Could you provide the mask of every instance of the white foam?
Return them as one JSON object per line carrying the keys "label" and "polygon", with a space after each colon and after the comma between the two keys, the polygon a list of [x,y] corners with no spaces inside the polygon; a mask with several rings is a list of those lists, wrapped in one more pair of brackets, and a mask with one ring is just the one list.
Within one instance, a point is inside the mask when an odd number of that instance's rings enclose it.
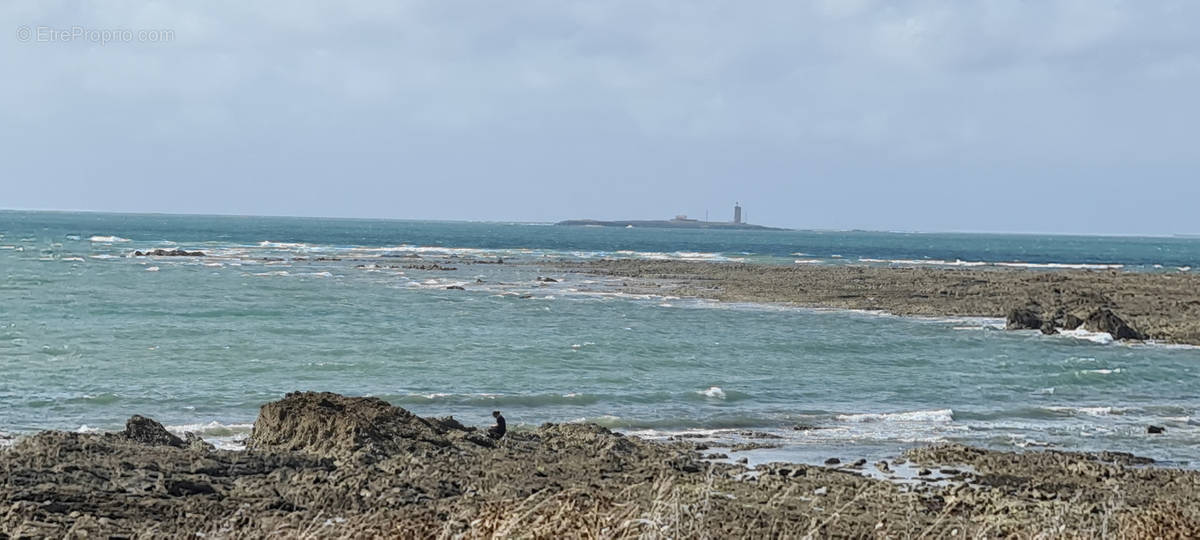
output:
{"label": "white foam", "polygon": [[163,426],[169,431],[179,434],[190,432],[202,436],[224,436],[233,435],[241,433],[248,433],[253,428],[253,424],[223,424],[216,421],[212,421],[207,423],[201,423]]}
{"label": "white foam", "polygon": [[76,433],[91,433],[100,432],[99,428],[94,428],[85,424],[76,429]]}
{"label": "white foam", "polygon": [[869,413],[838,415],[834,418],[839,421],[852,423],[887,422],[941,423],[953,422],[953,409],[939,409],[937,410],[924,410],[890,413]]}
{"label": "white foam", "polygon": [[161,269],[157,266],[152,266],[147,268],[146,267],[146,271],[151,272],[157,272]]}
{"label": "white foam", "polygon": [[1049,406],[1044,409],[1054,412],[1068,414],[1074,416],[1089,416],[1098,417],[1109,416],[1115,414],[1121,414],[1125,410],[1108,406],[1081,407]]}
{"label": "white foam", "polygon": [[818,259],[796,259],[793,264],[820,264],[825,261]]}
{"label": "white foam", "polygon": [[1060,334],[1067,337],[1089,341],[1105,345],[1113,343],[1114,339],[1111,334],[1104,332],[1092,332],[1079,328],[1074,330],[1061,330]]}
{"label": "white foam", "polygon": [[258,244],[261,247],[269,248],[292,249],[313,247],[308,244],[302,243],[295,243],[279,242],[263,241]]}
{"label": "white foam", "polygon": [[130,240],[125,238],[114,236],[108,236],[96,235],[90,237],[89,241],[96,243],[119,243],[130,242]]}
{"label": "white foam", "polygon": [[1064,269],[1086,269],[1093,270],[1116,269],[1124,268],[1124,264],[1090,264],[1080,263],[1076,264],[1060,263],[1033,263],[1013,262],[1011,263],[995,263],[996,266],[1023,268]]}
{"label": "white foam", "polygon": [[711,398],[725,400],[726,396],[725,392],[718,386],[713,386],[705,390],[702,390],[695,392],[706,397]]}
{"label": "white foam", "polygon": [[1123,371],[1120,367],[1115,369],[1104,369],[1084,370],[1079,373],[1106,375],[1123,373],[1121,372]]}

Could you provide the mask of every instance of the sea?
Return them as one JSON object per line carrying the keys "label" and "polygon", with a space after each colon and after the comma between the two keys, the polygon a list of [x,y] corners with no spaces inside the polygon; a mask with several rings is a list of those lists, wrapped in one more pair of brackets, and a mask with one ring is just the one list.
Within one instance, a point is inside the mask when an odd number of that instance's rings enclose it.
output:
{"label": "sea", "polygon": [[[743,262],[767,265],[911,265],[1186,273],[1200,270],[1200,238],[911,233],[848,231],[748,231],[581,227],[517,223],[0,211],[0,446],[47,428],[83,432],[119,430],[133,413],[153,417],[177,432],[192,431],[226,449],[242,446],[261,405],[296,390],[316,390],[378,397],[422,415],[453,416],[468,425],[490,426],[492,410],[501,410],[513,429],[531,429],[545,422],[594,422],[627,434],[659,439],[681,438],[712,443],[713,451],[758,462],[891,457],[920,444],[954,442],[1005,450],[1038,449],[1127,451],[1179,467],[1200,467],[1200,347],[1117,343],[1105,334],[1056,335],[1004,331],[1002,320],[975,318],[912,318],[885,314],[621,293],[620,280],[555,270],[555,262],[617,258]],[[160,249],[203,250],[205,257],[137,257],[133,252]],[[718,447],[749,442],[766,448],[740,453]],[[1149,424],[1167,428],[1162,435],[1147,435]]]}

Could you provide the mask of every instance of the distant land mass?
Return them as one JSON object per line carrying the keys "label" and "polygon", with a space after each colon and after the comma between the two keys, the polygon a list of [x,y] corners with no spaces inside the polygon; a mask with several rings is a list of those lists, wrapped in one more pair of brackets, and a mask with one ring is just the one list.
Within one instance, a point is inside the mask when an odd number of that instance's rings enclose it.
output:
{"label": "distant land mass", "polygon": [[555,223],[560,226],[595,226],[624,228],[629,227],[699,229],[745,230],[776,231],[783,231],[788,229],[770,227],[743,223],[702,221],[691,219],[681,219],[677,218],[669,220],[629,220],[607,221],[585,219],[581,220],[568,220]]}

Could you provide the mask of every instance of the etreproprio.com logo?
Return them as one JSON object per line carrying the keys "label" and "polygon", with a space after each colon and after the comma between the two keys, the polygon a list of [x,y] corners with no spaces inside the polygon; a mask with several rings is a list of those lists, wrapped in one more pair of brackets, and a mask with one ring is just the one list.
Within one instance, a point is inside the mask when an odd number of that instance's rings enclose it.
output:
{"label": "etreproprio.com logo", "polygon": [[16,39],[21,42],[34,43],[62,43],[79,42],[104,45],[111,43],[161,43],[174,41],[176,32],[172,29],[138,29],[116,28],[94,28],[77,25],[66,27],[59,27],[40,25],[36,26],[22,25],[16,28]]}

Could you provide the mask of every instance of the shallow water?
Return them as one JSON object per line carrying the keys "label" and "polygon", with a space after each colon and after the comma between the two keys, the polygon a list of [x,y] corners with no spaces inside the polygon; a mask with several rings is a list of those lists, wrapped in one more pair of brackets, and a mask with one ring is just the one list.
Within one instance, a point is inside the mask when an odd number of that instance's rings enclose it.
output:
{"label": "shallow water", "polygon": [[[501,409],[516,428],[551,421],[589,420],[633,433],[658,437],[687,432],[726,441],[755,440],[783,445],[758,454],[813,462],[831,455],[875,458],[924,442],[957,441],[997,448],[1121,449],[1187,466],[1200,464],[1199,348],[1098,343],[1095,337],[1000,332],[990,320],[903,318],[872,314],[615,294],[612,282],[589,276],[553,274],[558,283],[539,283],[537,265],[466,264],[470,259],[519,261],[620,255],[714,259],[743,258],[775,262],[805,248],[805,234],[833,238],[839,251],[880,259],[905,250],[905,257],[929,257],[1000,261],[991,247],[962,252],[960,235],[875,235],[866,243],[855,233],[726,233],[706,237],[691,231],[639,231],[636,239],[621,241],[622,230],[483,224],[2,212],[0,221],[0,430],[18,434],[43,429],[118,429],[130,414],[150,415],[179,430],[196,430],[227,445],[245,435],[261,404],[298,388],[378,396],[423,415],[452,414],[469,424],[490,424],[490,410]],[[1097,250],[1098,239],[990,237],[976,243],[1020,244],[1026,261],[1149,265],[1148,252],[1170,265],[1188,266],[1200,242],[1180,239],[1120,239],[1130,252]],[[216,255],[204,258],[134,258],[131,251],[175,246]],[[459,268],[452,272],[389,267],[435,262]],[[1163,436],[1145,435],[1148,423],[1168,427]],[[897,244],[875,253],[872,244]]]}

